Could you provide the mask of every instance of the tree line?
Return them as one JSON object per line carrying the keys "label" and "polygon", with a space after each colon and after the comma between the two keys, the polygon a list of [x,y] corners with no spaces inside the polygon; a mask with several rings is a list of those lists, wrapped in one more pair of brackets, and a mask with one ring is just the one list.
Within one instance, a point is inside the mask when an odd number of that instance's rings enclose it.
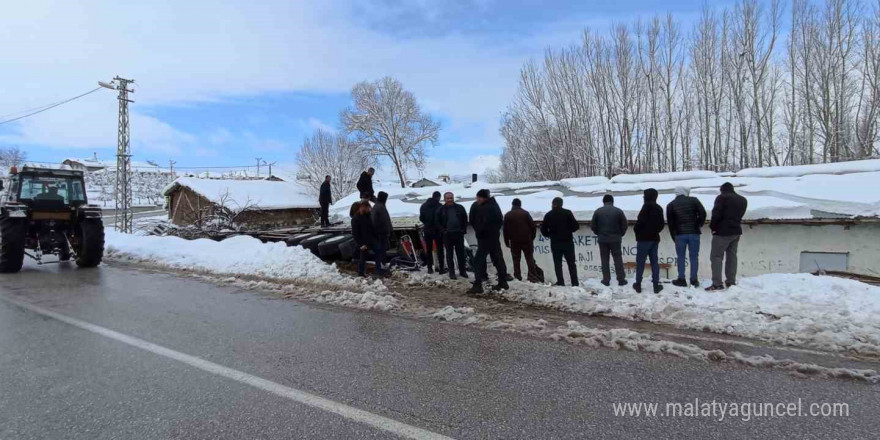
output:
{"label": "tree line", "polygon": [[[741,168],[835,162],[880,156],[877,143],[880,112],[880,3],[869,7],[855,0],[827,0],[821,4],[795,0],[786,8],[777,0],[762,4],[754,0],[742,0],[729,9],[704,8],[693,27],[686,30],[672,14],[615,26],[608,33],[584,29],[580,43],[563,49],[548,49],[541,61],[531,60],[522,67],[516,96],[501,117],[501,134],[505,140],[499,174],[506,181],[555,180],[568,177],[693,170],[735,171]],[[790,17],[790,30],[783,36],[782,22]]]}

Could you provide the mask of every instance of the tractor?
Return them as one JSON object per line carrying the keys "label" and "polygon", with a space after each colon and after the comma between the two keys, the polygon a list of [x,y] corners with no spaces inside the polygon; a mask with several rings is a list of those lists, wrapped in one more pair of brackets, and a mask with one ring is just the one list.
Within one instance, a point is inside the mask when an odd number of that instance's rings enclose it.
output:
{"label": "tractor", "polygon": [[[39,264],[52,263],[74,260],[79,267],[95,267],[102,262],[104,247],[104,234],[101,210],[98,206],[88,204],[83,172],[64,166],[58,168],[24,165],[20,171],[12,167],[8,176],[0,180],[0,273],[12,273],[20,271],[25,256],[32,258]],[[55,255],[57,260],[44,261],[45,255]]]}

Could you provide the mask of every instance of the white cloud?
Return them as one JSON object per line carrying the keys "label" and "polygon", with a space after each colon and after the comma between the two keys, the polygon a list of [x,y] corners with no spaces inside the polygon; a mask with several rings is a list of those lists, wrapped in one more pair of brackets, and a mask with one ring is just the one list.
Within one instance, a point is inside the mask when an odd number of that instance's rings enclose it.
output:
{"label": "white cloud", "polygon": [[[61,99],[118,74],[136,79],[132,116],[133,138],[156,151],[172,154],[192,147],[194,134],[182,132],[164,122],[137,111],[155,105],[184,105],[280,91],[347,92],[354,83],[393,74],[415,93],[426,109],[451,118],[450,132],[464,131],[470,125],[483,126],[485,144],[501,145],[497,130],[498,116],[512,96],[521,64],[529,53],[523,51],[523,45],[539,54],[548,40],[555,41],[561,31],[548,36],[530,34],[506,43],[454,34],[433,37],[393,38],[361,24],[353,15],[356,8],[344,1],[306,2],[253,2],[245,0],[120,2],[90,0],[55,2],[34,0],[7,4],[0,18],[0,44],[5,50],[0,62],[0,114]],[[109,91],[73,103],[22,123],[14,136],[22,143],[90,148],[115,144],[115,102]],[[231,141],[219,133],[203,142],[218,145]],[[426,17],[434,16],[434,2],[421,2]],[[325,122],[311,119],[306,122],[312,127],[328,127]],[[257,144],[270,149],[283,147],[269,140]],[[576,29],[571,29],[571,41],[578,39]]]}

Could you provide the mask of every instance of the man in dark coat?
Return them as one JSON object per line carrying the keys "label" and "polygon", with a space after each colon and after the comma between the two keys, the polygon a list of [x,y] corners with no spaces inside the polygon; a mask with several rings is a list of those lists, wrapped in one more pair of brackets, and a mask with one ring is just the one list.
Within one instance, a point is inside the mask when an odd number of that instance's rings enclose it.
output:
{"label": "man in dark coat", "polygon": [[351,220],[353,238],[359,249],[358,272],[359,276],[365,276],[366,261],[369,253],[373,251],[377,276],[382,276],[382,271],[379,258],[378,243],[371,216],[371,208],[368,201],[357,202],[358,206],[357,212]]}
{"label": "man in dark coat", "polygon": [[573,239],[573,234],[580,228],[571,210],[563,209],[563,200],[560,196],[552,200],[552,209],[544,216],[541,226],[541,234],[550,239],[550,244],[556,277],[556,285],[565,286],[562,268],[562,259],[565,258],[568,267],[571,285],[579,286],[575,256],[575,251]]}
{"label": "man in dark coat", "polygon": [[[738,243],[742,232],[741,221],[747,209],[747,200],[742,196],[736,193],[733,186],[730,182],[725,182],[720,189],[720,194],[715,200],[710,223],[710,229],[713,233],[710,256],[712,272],[712,286],[706,289],[710,291],[722,290],[736,284],[737,264],[738,264],[737,255]],[[722,284],[722,263],[724,263],[724,284]]]}
{"label": "man in dark coat", "polygon": [[521,265],[521,256],[525,256],[527,268],[527,279],[536,279],[536,274],[535,263],[533,255],[534,247],[534,241],[537,229],[530,213],[522,208],[520,199],[516,198],[512,201],[512,209],[504,216],[503,229],[503,236],[505,245],[510,249],[514,271],[514,277],[518,280],[522,281]]}
{"label": "man in dark coat", "polygon": [[328,217],[329,207],[332,202],[331,187],[331,175],[326,175],[323,183],[321,184],[319,192],[319,199],[321,223],[322,227],[330,226],[329,218]]}
{"label": "man in dark coat", "polygon": [[689,190],[684,187],[675,187],[676,198],[666,206],[666,215],[670,233],[675,244],[677,259],[678,278],[671,284],[685,288],[688,284],[685,278],[685,252],[689,253],[690,275],[690,282],[695,287],[699,286],[698,272],[699,264],[700,239],[701,229],[706,219],[706,212],[702,204],[697,198],[689,196]]}
{"label": "man in dark coat", "polygon": [[464,207],[454,202],[454,195],[451,191],[444,194],[444,204],[437,210],[436,217],[436,223],[444,240],[447,268],[451,279],[455,281],[456,277],[454,258],[457,257],[459,275],[467,279],[465,252],[464,245],[464,237],[468,224],[468,217]]}
{"label": "man in dark coat", "polygon": [[503,223],[503,216],[495,198],[490,195],[489,190],[481,189],[477,193],[475,202],[471,206],[469,216],[469,222],[474,229],[478,244],[478,249],[474,258],[475,281],[468,293],[474,294],[483,293],[482,282],[488,281],[487,266],[487,257],[490,257],[493,265],[497,269],[498,282],[491,290],[508,289],[506,266],[503,256],[500,242],[501,230]]}
{"label": "man in dark coat", "polygon": [[644,190],[644,204],[638,215],[634,229],[637,245],[636,268],[636,278],[633,287],[636,292],[641,292],[641,284],[645,267],[646,259],[650,258],[654,293],[659,293],[663,288],[660,282],[660,271],[658,253],[660,238],[660,233],[664,227],[664,219],[663,208],[657,204],[658,193],[656,189],[651,188]]}
{"label": "man in dark coat", "polygon": [[368,199],[371,201],[375,201],[375,197],[374,192],[372,178],[375,172],[374,168],[370,167],[370,168],[362,173],[356,185],[362,199]]}
{"label": "man in dark coat", "polygon": [[603,198],[603,206],[595,211],[591,223],[591,229],[598,237],[603,278],[601,282],[606,286],[610,285],[610,276],[609,256],[613,257],[618,284],[622,287],[628,283],[623,265],[621,243],[627,229],[627,220],[622,210],[614,206],[614,197],[607,193]]}
{"label": "man in dark coat", "polygon": [[380,191],[377,200],[372,209],[371,215],[378,244],[377,245],[378,254],[376,258],[378,264],[384,264],[385,256],[390,243],[390,237],[392,230],[392,226],[391,219],[386,207],[386,202],[389,195],[383,191]]}
{"label": "man in dark coat", "polygon": [[430,198],[421,205],[420,210],[420,220],[423,226],[427,270],[429,274],[433,273],[434,250],[436,249],[437,255],[437,266],[441,275],[446,273],[443,240],[437,220],[437,212],[441,206],[440,201],[441,195],[439,191],[435,191]]}

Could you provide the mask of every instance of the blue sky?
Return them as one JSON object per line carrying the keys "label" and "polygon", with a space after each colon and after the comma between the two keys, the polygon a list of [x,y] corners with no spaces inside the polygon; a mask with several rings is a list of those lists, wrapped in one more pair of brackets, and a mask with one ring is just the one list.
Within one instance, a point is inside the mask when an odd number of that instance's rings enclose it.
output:
{"label": "blue sky", "polygon": [[[390,75],[399,79],[442,124],[440,142],[430,155],[434,172],[472,172],[494,164],[504,142],[497,132],[499,116],[515,92],[518,69],[529,58],[540,57],[545,49],[576,43],[584,26],[605,30],[613,24],[673,11],[687,27],[701,9],[703,1],[505,1],[483,0],[438,1],[334,0],[315,2],[222,0],[173,2],[169,1],[106,2],[85,0],[65,2],[28,1],[6,5],[0,20],[0,44],[5,50],[0,62],[0,115],[63,99],[91,89],[97,80],[108,80],[117,74],[137,79],[132,110],[133,152],[136,160],[175,161],[181,166],[235,166],[253,164],[255,156],[291,169],[300,142],[318,127],[335,128],[340,110],[348,105],[348,91],[355,82]],[[112,91],[102,91],[17,123],[0,125],[0,145],[16,145],[26,150],[32,160],[50,161],[96,154],[109,159],[116,151],[116,103]]]}

